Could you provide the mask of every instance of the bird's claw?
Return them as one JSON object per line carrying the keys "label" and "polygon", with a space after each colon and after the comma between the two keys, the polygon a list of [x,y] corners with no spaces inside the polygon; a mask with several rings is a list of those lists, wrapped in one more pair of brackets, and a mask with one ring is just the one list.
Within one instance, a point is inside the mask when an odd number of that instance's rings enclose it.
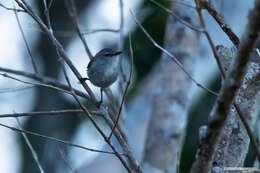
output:
{"label": "bird's claw", "polygon": [[102,103],[102,101],[98,101],[100,102],[97,102],[97,107],[100,108]]}
{"label": "bird's claw", "polygon": [[87,78],[81,78],[79,79],[80,83],[84,83],[86,80],[90,80]]}

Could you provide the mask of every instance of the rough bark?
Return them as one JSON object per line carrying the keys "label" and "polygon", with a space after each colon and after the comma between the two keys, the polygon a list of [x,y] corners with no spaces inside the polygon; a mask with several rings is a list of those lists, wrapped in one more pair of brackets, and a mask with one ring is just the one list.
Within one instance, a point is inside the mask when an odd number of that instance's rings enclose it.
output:
{"label": "rough bark", "polygon": [[254,48],[257,40],[260,28],[260,1],[256,0],[255,3],[254,9],[251,10],[248,20],[248,24],[239,48],[237,55],[232,62],[226,78],[223,84],[216,102],[210,115],[207,131],[206,137],[202,139],[202,143],[198,151],[196,160],[192,166],[191,173],[207,173],[210,171],[212,164],[213,154],[217,144],[219,142],[220,136],[231,108],[231,106],[240,86],[242,85],[242,81],[245,75],[247,69],[247,65],[250,59],[250,55]]}
{"label": "rough bark", "polygon": [[[191,84],[192,82],[182,70],[163,53],[162,58],[152,73],[149,81],[150,85],[146,85],[147,89],[150,93],[150,97],[151,101],[147,101],[150,105],[151,118],[148,124],[143,163],[144,170],[151,173],[158,172],[176,172],[176,166],[180,158],[180,153],[182,148],[186,130],[188,107]],[[167,23],[164,43],[164,47],[173,54],[179,58],[178,60],[182,63],[187,70],[191,73],[193,68],[194,59],[197,50],[198,34],[182,24],[181,24],[172,17],[169,17]],[[195,11],[191,11],[190,9],[180,6],[176,7],[174,3],[171,3],[171,8],[175,13],[188,22],[194,25],[196,20]],[[194,15],[190,14],[194,12]]]}

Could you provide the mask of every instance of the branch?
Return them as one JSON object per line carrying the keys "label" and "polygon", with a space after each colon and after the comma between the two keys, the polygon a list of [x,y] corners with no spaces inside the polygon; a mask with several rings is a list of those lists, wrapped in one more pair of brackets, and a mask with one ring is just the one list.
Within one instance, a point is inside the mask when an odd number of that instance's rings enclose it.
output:
{"label": "branch", "polygon": [[[0,123],[0,126],[4,127],[9,129],[20,133],[24,133],[35,136],[40,137],[44,139],[57,142],[70,146],[86,150],[94,152],[96,152],[108,154],[116,154],[113,152],[111,152],[99,150],[88,148],[80,145],[74,144],[70,142],[61,140],[56,138],[44,135],[43,135],[33,132],[25,130],[19,129]],[[119,155],[123,155],[125,154],[121,154]]]}
{"label": "branch", "polygon": [[[259,101],[260,97],[259,86],[258,84],[260,79],[259,77],[260,62],[258,61],[254,62],[253,60],[255,55],[251,58],[253,58],[248,66],[248,69],[238,93],[235,99],[234,105],[230,111],[223,130],[218,144],[214,154],[213,161],[213,166],[218,169],[227,166],[242,166],[245,160],[250,141],[257,156],[259,152],[256,146],[257,146],[252,130],[249,128],[255,126],[255,122],[259,111]],[[225,70],[228,70],[232,60],[238,51],[235,47],[231,48],[226,48],[223,46],[217,46],[217,50],[220,57]]]}
{"label": "branch", "polygon": [[196,10],[199,16],[200,22],[202,26],[203,30],[204,29],[203,33],[204,33],[207,39],[212,50],[214,56],[216,60],[217,64],[222,76],[223,76],[224,80],[225,78],[225,72],[221,64],[220,59],[217,53],[217,51],[214,45],[213,40],[212,40],[208,31],[206,28],[206,25],[203,17],[201,11],[202,9],[197,0],[195,0],[196,8]]}
{"label": "branch", "polygon": [[119,122],[120,114],[122,110],[123,105],[125,98],[126,95],[131,82],[133,70],[133,52],[131,40],[131,36],[129,36],[130,54],[131,52],[130,58],[131,56],[131,65],[130,72],[126,87],[124,91],[120,106],[118,113],[116,117],[117,118],[114,125],[108,138],[110,140],[111,137],[114,131],[114,130],[118,123]]}
{"label": "branch", "polygon": [[[35,161],[41,173],[45,173],[45,171],[44,171],[40,162],[38,156],[36,152],[32,146],[28,138],[25,133],[21,132],[23,133],[21,133],[24,139],[32,154],[33,158]],[[22,130],[21,124],[18,118],[16,118],[19,129]]]}
{"label": "branch", "polygon": [[[57,89],[63,91],[65,90],[67,92],[69,91],[69,87],[68,86],[63,84],[56,80],[51,78],[42,76],[38,74],[31,73],[17,70],[15,70],[7,68],[0,67],[0,71],[1,71],[17,75],[26,77],[41,82],[40,84],[28,82],[22,81],[16,78],[10,76],[6,74],[0,74],[3,75],[5,77],[7,77],[21,82],[33,85],[38,85],[51,88],[53,89]],[[87,99],[88,100],[90,100],[90,97],[86,94],[79,90],[75,89],[74,89],[76,94]]]}
{"label": "branch", "polygon": [[[15,0],[17,4],[29,14],[40,27],[43,32],[47,34],[47,35],[51,41],[51,42],[58,52],[62,58],[66,63],[72,71],[79,81],[83,78],[71,61],[65,51],[63,47],[53,34],[37,15],[33,12],[32,8],[27,4],[25,0]],[[127,152],[127,157],[133,166],[133,169],[139,172],[142,172],[134,157],[133,157],[129,144],[121,137],[125,134],[116,133],[116,137],[123,149],[126,154]],[[89,95],[90,100],[97,106],[98,104],[97,100],[94,95],[94,94],[86,83],[82,83],[82,85]],[[104,115],[104,116],[108,122],[110,121],[108,112],[105,107],[101,105],[100,110]],[[86,114],[86,111],[89,116],[91,116],[89,113],[82,104],[81,104],[78,99],[78,102],[81,107],[84,111]],[[74,96],[74,97],[77,101],[78,98]],[[72,92],[70,92],[74,94],[76,93]],[[115,150],[112,145],[113,150]]]}
{"label": "branch", "polygon": [[10,88],[2,89],[0,90],[0,94],[3,93],[9,93],[10,92],[11,93],[25,90],[30,89],[36,87],[34,86],[23,86],[15,88]]}
{"label": "branch", "polygon": [[25,11],[20,9],[10,8],[5,6],[1,3],[0,2],[0,7],[4,8],[4,9],[18,12],[25,12]]}
{"label": "branch", "polygon": [[65,2],[72,22],[75,29],[78,35],[84,46],[86,52],[90,59],[94,58],[93,57],[93,55],[92,55],[90,50],[84,37],[80,30],[80,28],[78,24],[77,18],[76,14],[77,16],[76,8],[74,2],[74,0],[66,0]]}
{"label": "branch", "polygon": [[204,29],[202,28],[198,28],[195,26],[194,26],[187,22],[177,15],[171,10],[167,8],[166,8],[159,3],[154,0],[150,0],[153,4],[154,2],[154,4],[162,9],[172,16],[181,23],[191,29],[198,32],[204,32]]}
{"label": "branch", "polygon": [[196,81],[189,73],[184,67],[180,61],[172,54],[167,50],[165,49],[157,43],[154,40],[145,29],[142,25],[137,19],[133,12],[132,11],[131,9],[130,12],[134,19],[136,23],[148,38],[152,43],[154,46],[158,48],[164,53],[168,56],[169,56],[172,61],[177,64],[180,69],[181,67],[181,69],[187,76],[187,77],[199,87],[211,94],[216,96],[219,95],[215,92],[209,89]]}
{"label": "branch", "polygon": [[232,62],[230,69],[224,82],[217,100],[210,115],[210,119],[208,125],[208,130],[206,136],[202,141],[198,154],[198,156],[191,169],[191,173],[206,173],[210,171],[213,153],[225,123],[225,121],[229,112],[237,91],[241,84],[244,76],[247,69],[247,64],[250,59],[250,55],[251,51],[255,48],[255,44],[257,40],[260,29],[260,1],[255,1],[255,6],[253,10],[251,10],[247,27],[244,34],[243,40],[238,51],[236,58]]}
{"label": "branch", "polygon": [[[208,30],[207,32],[205,22],[204,20],[201,11],[204,6],[200,6],[202,5],[198,3],[206,3],[206,1],[201,1],[195,0],[196,5],[198,14],[200,18],[201,24],[204,29],[204,33],[206,36],[207,40],[208,40],[213,53],[218,65],[219,71],[220,69],[221,74],[224,79],[226,78],[226,75],[223,67],[222,66],[221,61],[220,63],[220,58],[215,47],[213,42],[210,36]],[[246,129],[252,144],[253,148],[255,151],[258,159],[260,160],[260,154],[258,149],[257,148],[256,140],[255,140],[252,132],[245,118],[243,117],[245,117],[240,109],[239,105],[236,100],[235,102],[234,100],[234,106],[238,114],[238,115],[243,123]],[[209,5],[208,1],[207,3],[207,7]],[[238,48],[238,45],[237,46]]]}
{"label": "branch", "polygon": [[[62,57],[68,65],[72,71],[79,81],[82,79],[82,76],[73,64],[66,53],[63,47],[53,34],[48,28],[42,21],[33,11],[31,7],[24,1],[26,0],[21,0],[21,3],[19,0],[15,0],[18,5],[26,11],[35,21],[40,27],[43,32],[46,33],[49,38],[54,46],[59,52]],[[98,103],[95,97],[93,92],[91,91],[89,87],[86,83],[82,83],[82,85],[89,95],[92,102],[98,105]]]}
{"label": "branch", "polygon": [[232,30],[224,20],[224,19],[212,6],[208,1],[209,0],[199,0],[200,5],[207,10],[210,15],[214,18],[221,28],[226,34],[235,46],[238,48],[238,47],[240,43],[240,41],[238,37]]}
{"label": "branch", "polygon": [[[220,57],[218,55],[217,51],[211,38],[208,31],[207,32],[206,27],[201,11],[202,9],[199,3],[200,1],[195,0],[198,14],[200,18],[201,24],[204,29],[204,33],[206,36],[207,40],[208,40],[215,58],[217,62],[219,70],[220,70],[221,74],[224,79],[226,78],[226,75],[223,67],[220,61]],[[258,149],[257,148],[256,140],[254,138],[253,133],[252,133],[246,120],[244,117],[245,117],[240,109],[239,105],[236,100],[235,102],[234,100],[234,106],[238,114],[238,115],[243,123],[247,131],[252,144],[253,148],[255,151],[260,162],[260,154]],[[205,2],[204,0],[203,2]]]}
{"label": "branch", "polygon": [[[102,32],[108,32],[117,34],[120,31],[116,29],[103,28],[105,29],[97,29],[87,30],[83,30],[82,33],[83,35],[96,34]],[[56,36],[63,37],[70,37],[70,36],[75,34],[74,32],[70,31],[65,31],[55,30],[54,33]]]}
{"label": "branch", "polygon": [[173,2],[177,4],[179,4],[186,7],[195,9],[196,7],[192,5],[188,4],[184,2],[181,1],[183,0],[169,0],[167,1]]}
{"label": "branch", "polygon": [[[32,56],[31,49],[30,51],[29,45],[26,39],[22,26],[18,17],[17,11],[15,9],[14,12],[18,26],[22,36],[24,42],[26,47],[26,49],[30,58],[33,68],[35,73],[38,73],[38,70],[35,62]],[[13,5],[14,7],[14,4]]]}
{"label": "branch", "polygon": [[64,162],[68,167],[71,171],[73,173],[78,173],[78,170],[77,169],[72,167],[68,159],[66,154],[63,152],[66,152],[60,149],[62,148],[58,148],[60,154],[62,159]]}
{"label": "branch", "polygon": [[58,52],[58,55],[62,64],[62,69],[64,73],[65,77],[66,80],[70,88],[70,91],[75,100],[79,105],[91,122],[96,129],[103,138],[104,140],[110,147],[113,151],[124,167],[127,171],[127,172],[132,173],[132,172],[125,161],[121,156],[113,145],[108,139],[105,134],[95,121],[92,116],[87,109],[81,102],[77,97],[72,87],[69,79],[65,69],[63,59],[62,59],[60,54]]}
{"label": "branch", "polygon": [[[141,125],[143,129],[146,129],[144,153],[142,162],[145,171],[150,173],[165,172],[174,173],[178,172],[179,154],[183,147],[187,127],[188,115],[188,105],[190,98],[190,94],[193,83],[184,71],[177,63],[172,63],[172,57],[168,58],[169,54],[162,52],[161,57],[159,61],[150,73],[147,80],[145,80],[143,86],[143,92],[139,93],[144,99],[144,103],[137,99],[137,104],[141,106],[139,109],[135,107],[135,113],[138,116],[142,116],[140,125]],[[195,32],[172,17],[168,17],[164,38],[164,47],[170,53],[182,56],[176,58],[191,76],[194,69],[194,61],[198,60],[195,55],[198,50],[199,33]],[[186,21],[188,21],[194,26],[198,24],[195,11],[181,6],[176,7],[176,4],[172,3],[171,2],[170,9],[175,11],[180,17]],[[134,125],[138,130],[138,119]],[[143,127],[146,122],[148,127],[144,128]],[[148,122],[147,122],[143,119],[148,119]]]}
{"label": "branch", "polygon": [[[6,118],[15,117],[19,117],[36,116],[53,115],[67,114],[84,113],[81,109],[69,109],[67,110],[60,110],[44,111],[37,112],[21,113],[4,114],[2,114],[1,113],[0,118]],[[91,111],[91,114],[99,116],[102,116],[103,118],[103,114],[101,112],[97,111]]]}

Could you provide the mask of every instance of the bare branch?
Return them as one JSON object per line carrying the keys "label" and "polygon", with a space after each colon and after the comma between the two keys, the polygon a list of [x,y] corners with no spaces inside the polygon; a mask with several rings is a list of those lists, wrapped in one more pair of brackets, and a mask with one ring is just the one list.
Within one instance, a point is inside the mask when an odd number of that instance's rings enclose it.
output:
{"label": "bare branch", "polygon": [[[58,110],[44,111],[35,112],[23,113],[19,113],[5,114],[1,114],[0,117],[1,118],[19,117],[34,116],[38,116],[53,115],[57,115],[66,114],[73,115],[77,113],[85,113],[80,109],[67,109],[62,110]],[[97,111],[91,111],[91,114],[103,117],[103,114],[101,112]]]}
{"label": "bare branch", "polygon": [[168,1],[178,4],[191,8],[195,9],[196,7],[186,3],[179,0],[168,0]]}
{"label": "bare branch", "polygon": [[212,39],[211,38],[209,33],[206,28],[206,25],[203,17],[201,11],[202,10],[201,7],[197,1],[198,0],[195,0],[196,6],[196,10],[199,16],[200,22],[202,27],[204,31],[203,32],[205,35],[209,43],[212,50],[214,56],[216,60],[217,64],[222,76],[223,76],[224,79],[225,77],[225,72],[221,64],[220,59],[218,55]]}
{"label": "bare branch", "polygon": [[[108,32],[116,34],[118,34],[119,30],[117,29],[113,29],[106,28],[102,29],[98,29],[86,30],[82,30],[82,34],[84,35],[95,34],[102,32]],[[70,37],[74,35],[75,35],[75,33],[71,31],[63,31],[55,30],[54,33],[56,36],[63,37]]]}
{"label": "bare branch", "polygon": [[196,81],[189,73],[184,67],[180,61],[172,54],[157,43],[154,40],[145,29],[142,25],[137,19],[133,12],[132,11],[131,9],[130,12],[134,19],[136,23],[148,38],[152,43],[154,46],[158,48],[164,53],[168,56],[169,56],[172,61],[176,63],[189,78],[192,82],[193,82],[199,87],[211,94],[215,96],[219,95],[215,92],[209,89]]}
{"label": "bare branch", "polygon": [[93,34],[101,32],[109,32],[117,34],[119,31],[120,30],[114,29],[92,29],[94,30],[84,31],[81,33],[84,35]]}
{"label": "bare branch", "polygon": [[[223,77],[224,80],[226,77],[225,72],[220,61],[220,57],[218,56],[217,51],[211,38],[208,31],[207,31],[206,27],[201,11],[202,10],[200,5],[200,1],[195,0],[198,14],[199,15],[201,24],[204,29],[204,34],[205,34],[207,39],[208,39],[210,45],[213,53],[218,65],[218,67]],[[245,118],[243,117],[245,117],[239,107],[238,103],[235,100],[234,102],[234,106],[239,116],[245,127],[247,131],[253,147],[256,153],[259,160],[260,160],[260,154],[258,148],[257,150],[257,145],[252,132]],[[208,3],[205,5],[209,5]],[[204,0],[203,2],[205,2]]]}
{"label": "bare branch", "polygon": [[77,17],[76,14],[77,16],[76,8],[74,2],[74,0],[65,0],[66,4],[71,20],[76,31],[84,46],[86,52],[90,59],[94,58],[93,57],[93,55],[92,55],[90,50],[84,37],[80,30],[80,28],[77,21]]}
{"label": "bare branch", "polygon": [[[206,36],[207,40],[208,40],[215,58],[217,62],[218,66],[219,69],[224,80],[226,77],[225,72],[220,61],[220,57],[219,56],[212,40],[209,34],[209,33],[206,28],[205,22],[204,20],[201,12],[202,8],[201,4],[198,4],[202,2],[200,1],[195,0],[196,5],[197,9],[196,7],[200,20],[201,24],[204,29],[204,33]],[[260,160],[260,154],[258,148],[257,150],[257,146],[256,141],[250,128],[245,118],[243,117],[245,117],[240,109],[239,105],[235,100],[234,102],[234,106],[238,114],[238,115],[243,123],[247,131],[253,147],[256,153],[259,160]],[[212,7],[208,5],[210,4],[204,1],[201,3],[206,3],[207,9]],[[226,34],[230,33],[230,31],[227,33]],[[231,35],[232,37],[232,34]],[[239,42],[239,39],[238,40]]]}
{"label": "bare branch", "polygon": [[[254,126],[259,110],[258,102],[259,98],[259,89],[258,85],[259,81],[259,71],[260,63],[251,61],[248,66],[248,69],[241,86],[237,94],[234,104],[230,111],[223,130],[222,129],[221,138],[216,147],[213,158],[213,169],[218,168],[216,169],[222,168],[222,170],[224,166],[239,166],[243,165],[246,155],[250,139],[254,149],[257,156],[259,151],[255,146],[257,145],[253,136],[253,134],[250,128],[243,128],[246,127]],[[237,51],[235,47],[231,48],[226,48],[223,46],[217,46],[217,50],[224,68],[226,71],[228,70],[232,60],[236,54]],[[241,129],[236,132],[236,131],[237,128]],[[239,121],[240,118],[243,121]],[[240,152],[237,151],[240,150]]]}
{"label": "bare branch", "polygon": [[46,0],[43,0],[44,6],[44,13],[46,17],[47,23],[48,28],[49,28],[51,33],[53,33],[53,30],[51,24],[49,10],[51,6],[52,2],[52,0],[49,5],[48,7]]}
{"label": "bare branch", "polygon": [[200,5],[201,6],[206,9],[213,18],[214,18],[221,28],[226,34],[235,46],[238,48],[238,47],[240,43],[240,41],[238,37],[232,30],[224,20],[224,19],[212,6],[208,1],[209,0],[201,0],[199,1]]}
{"label": "bare branch", "polygon": [[[28,138],[25,133],[21,132],[23,133],[21,133],[24,139],[32,154],[33,158],[35,161],[41,173],[45,173],[45,171],[44,171],[40,162],[38,156],[36,152],[32,146]],[[21,124],[18,118],[16,118],[19,129],[22,130]]]}
{"label": "bare branch", "polygon": [[[59,90],[63,92],[69,93],[69,88],[68,86],[61,83],[60,82],[48,77],[44,77],[37,74],[24,72],[25,71],[11,70],[13,69],[4,68],[0,67],[0,71],[4,71],[5,72],[30,78],[36,80],[42,83],[36,83],[28,82],[18,79],[7,74],[0,74],[1,75],[5,77],[10,78],[14,80],[16,80],[20,82],[33,85],[37,85],[54,89]],[[90,100],[89,96],[86,94],[80,91],[75,89],[75,93],[80,96],[85,98],[88,100]]]}
{"label": "bare branch", "polygon": [[105,134],[95,121],[92,116],[87,109],[81,102],[77,97],[72,87],[68,77],[64,66],[63,59],[62,59],[60,54],[58,52],[58,55],[62,64],[62,69],[64,73],[65,77],[65,78],[67,82],[70,87],[71,93],[76,101],[84,112],[85,114],[89,119],[99,133],[103,138],[104,140],[110,147],[114,152],[117,157],[120,161],[127,171],[127,172],[131,173],[132,172],[125,161],[121,156],[113,145],[108,139]]}
{"label": "bare branch", "polygon": [[77,169],[72,167],[66,155],[63,150],[60,149],[62,148],[58,148],[60,154],[62,159],[63,159],[66,165],[68,166],[72,173],[78,173]]}
{"label": "bare branch", "polygon": [[[58,52],[72,71],[79,81],[83,78],[82,77],[67,55],[63,47],[60,43],[56,38],[49,30],[39,17],[34,13],[31,7],[27,4],[25,0],[15,0],[18,5],[22,8],[34,19],[36,23],[38,23],[42,31],[47,34],[47,35],[56,49],[58,50]],[[122,136],[123,134],[117,134],[116,136],[125,153],[127,153],[127,157],[133,166],[133,169],[138,172],[142,172],[142,171],[136,161],[131,152],[129,144],[124,140],[123,141]],[[94,95],[94,94],[86,83],[82,83],[82,85],[89,95],[90,100],[97,105],[98,105],[98,103]],[[109,116],[108,112],[105,107],[101,105],[100,110],[104,113],[104,117],[108,118]],[[74,98],[79,101],[77,101],[83,110],[86,110],[83,112],[87,113],[89,117],[91,116],[84,106],[80,102],[77,97],[74,96]],[[111,146],[112,149],[115,150],[114,146]],[[74,94],[76,93],[72,92],[70,93]],[[95,123],[96,122],[92,121],[90,122]],[[100,132],[98,128],[96,129]],[[95,124],[92,125],[94,125],[96,128]]]}
{"label": "bare branch", "polygon": [[0,2],[0,7],[1,7],[7,10],[10,10],[18,12],[26,12],[24,10],[20,9],[10,8],[5,6],[1,3]]}
{"label": "bare branch", "polygon": [[[43,32],[47,34],[52,43],[59,52],[62,57],[69,66],[72,71],[79,81],[82,79],[82,76],[73,64],[66,53],[63,47],[53,34],[48,28],[42,21],[33,11],[31,7],[23,0],[21,0],[22,2],[18,1],[20,0],[15,0],[17,4],[27,12],[39,25]],[[98,105],[98,103],[93,92],[91,91],[89,87],[86,83],[82,83],[82,85],[89,95],[92,102]]]}
{"label": "bare branch", "polygon": [[126,95],[131,82],[133,70],[133,60],[134,58],[132,45],[131,38],[130,34],[129,37],[129,41],[130,49],[131,65],[130,72],[126,87],[124,91],[120,106],[118,113],[116,118],[117,118],[114,125],[108,138],[110,140],[111,137],[114,131],[114,130],[118,123],[119,122],[120,114],[122,110],[123,105],[125,98]]}
{"label": "bare branch", "polygon": [[1,76],[2,74],[2,76],[16,81],[27,84],[31,85],[44,87],[57,90],[63,92],[68,93],[66,94],[71,94],[67,91],[62,89],[49,85],[38,83],[29,82],[16,78],[5,73],[4,74],[0,73]]}
{"label": "bare branch", "polygon": [[21,86],[23,87],[11,88],[0,89],[0,93],[11,93],[25,90],[34,88],[36,86]]}
{"label": "bare branch", "polygon": [[[40,138],[48,140],[57,142],[70,146],[86,150],[94,152],[96,152],[108,154],[116,154],[113,152],[105,151],[93,149],[85,147],[80,145],[74,144],[70,142],[61,140],[56,138],[44,135],[39,134],[34,132],[29,131],[15,128],[4,124],[0,123],[0,126],[4,127],[9,129],[20,133],[24,133],[35,136],[40,137]],[[125,154],[121,154],[119,155],[123,155]]]}
{"label": "bare branch", "polygon": [[35,73],[38,73],[37,67],[32,55],[31,51],[29,47],[29,45],[26,39],[23,29],[21,24],[16,10],[14,10],[14,12],[18,26],[22,36],[24,42],[26,47],[26,49],[29,55],[33,68]]}
{"label": "bare branch", "polygon": [[208,125],[208,130],[206,136],[202,141],[202,143],[198,153],[198,156],[191,169],[191,173],[207,173],[210,169],[212,160],[212,156],[220,135],[226,119],[238,89],[240,86],[243,78],[245,74],[247,68],[247,64],[250,59],[250,54],[253,49],[258,38],[258,34],[260,30],[260,1],[255,1],[255,5],[254,9],[250,11],[249,21],[241,44],[236,57],[232,62],[230,69],[224,82],[217,100],[212,111],[210,115],[210,119]]}
{"label": "bare branch", "polygon": [[150,0],[151,2],[155,4],[155,5],[159,7],[168,13],[181,23],[191,29],[198,32],[204,32],[204,29],[203,28],[199,28],[194,26],[187,22],[177,15],[171,10],[165,7],[159,3],[154,0]]}
{"label": "bare branch", "polygon": [[[120,22],[119,31],[119,39],[118,46],[119,50],[122,50],[124,46],[124,7],[123,0],[119,0],[119,15],[120,13],[119,18]],[[123,68],[122,62],[122,58],[119,59],[120,63],[120,67],[119,65],[120,73],[120,78],[121,76],[119,83],[120,86],[119,86],[121,90],[120,92],[123,93],[123,83],[126,82],[127,78]],[[121,56],[123,55],[118,55]]]}

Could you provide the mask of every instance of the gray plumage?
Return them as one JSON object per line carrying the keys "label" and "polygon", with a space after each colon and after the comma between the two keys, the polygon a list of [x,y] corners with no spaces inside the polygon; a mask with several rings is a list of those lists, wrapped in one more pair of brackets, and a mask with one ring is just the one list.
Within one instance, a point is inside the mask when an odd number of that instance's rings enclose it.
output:
{"label": "gray plumage", "polygon": [[109,48],[105,48],[98,52],[94,57],[89,63],[87,67],[87,72],[89,80],[96,86],[100,87],[101,88],[106,88],[108,87],[116,81],[118,74],[118,68],[119,64],[118,55],[122,53],[121,51],[113,51],[115,50]]}

